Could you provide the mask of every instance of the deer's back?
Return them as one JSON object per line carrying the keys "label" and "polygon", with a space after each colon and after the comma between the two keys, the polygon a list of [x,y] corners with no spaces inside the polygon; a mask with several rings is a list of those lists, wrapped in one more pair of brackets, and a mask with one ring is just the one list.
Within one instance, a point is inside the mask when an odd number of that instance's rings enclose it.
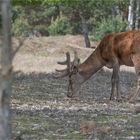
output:
{"label": "deer's back", "polygon": [[103,39],[99,45],[97,49],[100,51],[100,54],[102,58],[105,62],[113,63],[115,59],[119,61],[120,65],[124,65],[133,66],[132,59],[131,61],[131,56],[135,54],[136,53],[140,53],[140,31],[138,31],[134,30],[134,31],[123,32],[119,33],[114,33],[107,36],[103,38]]}

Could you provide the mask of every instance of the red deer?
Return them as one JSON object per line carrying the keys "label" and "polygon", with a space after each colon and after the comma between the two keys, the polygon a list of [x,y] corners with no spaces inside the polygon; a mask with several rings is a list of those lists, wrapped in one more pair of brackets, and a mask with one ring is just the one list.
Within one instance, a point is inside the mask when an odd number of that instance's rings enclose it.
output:
{"label": "red deer", "polygon": [[111,80],[112,87],[111,90],[110,100],[116,99],[115,98],[115,92],[116,94],[116,98],[118,101],[121,100],[120,90],[119,75],[119,69],[121,65],[123,65],[135,67],[135,69],[137,76],[137,86],[133,92],[128,96],[128,100],[131,101],[137,96],[140,88],[140,31],[132,30],[134,31],[130,31],[118,33],[113,33],[108,35],[104,37],[98,46],[92,54],[81,64],[76,52],[75,53],[75,57],[73,62],[70,62],[70,56],[69,51],[67,54],[66,52],[67,60],[64,62],[58,62],[58,64],[67,65],[67,68],[63,70],[56,70],[58,75],[57,76],[58,78],[62,77],[69,76],[69,83],[67,97],[72,97],[80,88],[80,86],[94,74],[104,66],[108,67],[109,68],[113,68],[113,72]]}

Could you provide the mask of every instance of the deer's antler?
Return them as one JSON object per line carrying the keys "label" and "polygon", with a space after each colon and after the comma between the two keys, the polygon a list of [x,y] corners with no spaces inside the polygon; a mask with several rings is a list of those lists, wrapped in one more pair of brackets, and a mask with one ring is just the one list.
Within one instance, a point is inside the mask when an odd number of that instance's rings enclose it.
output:
{"label": "deer's antler", "polygon": [[58,78],[62,78],[69,75],[74,71],[76,70],[73,68],[77,68],[79,66],[80,60],[78,57],[78,55],[76,51],[74,51],[74,59],[71,63],[70,57],[70,53],[68,51],[66,54],[66,60],[63,62],[57,62],[58,64],[63,65],[67,65],[67,68],[62,70],[60,70],[56,69],[57,75],[54,77]]}
{"label": "deer's antler", "polygon": [[62,70],[57,70],[56,68],[57,75],[54,77],[58,78],[62,78],[69,75],[70,73],[71,62],[70,59],[70,54],[68,51],[66,54],[66,61],[62,62],[57,62],[58,64],[63,65],[67,65],[67,68]]}
{"label": "deer's antler", "polygon": [[74,66],[78,66],[80,62],[80,59],[78,57],[77,51],[74,51],[74,62],[73,60]]}

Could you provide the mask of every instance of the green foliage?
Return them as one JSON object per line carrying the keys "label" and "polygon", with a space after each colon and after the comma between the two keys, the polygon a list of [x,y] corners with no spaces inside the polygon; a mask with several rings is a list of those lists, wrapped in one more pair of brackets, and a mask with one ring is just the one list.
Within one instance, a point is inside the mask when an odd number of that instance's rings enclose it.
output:
{"label": "green foliage", "polygon": [[27,18],[26,18],[27,16],[23,10],[20,6],[16,6],[16,8],[15,6],[13,10],[12,8],[12,34],[15,36],[28,36],[28,34],[30,30],[30,28]]}
{"label": "green foliage", "polygon": [[24,5],[22,6],[29,5],[41,5],[43,2],[43,0],[12,0],[12,4],[15,5]]}
{"label": "green foliage", "polygon": [[13,35],[17,36],[21,35],[22,36],[29,36],[30,33],[34,31],[36,31],[42,35],[48,35],[47,27],[50,25],[52,17],[55,19],[58,15],[58,12],[57,7],[53,6],[49,7],[41,6],[30,5],[28,6],[23,7],[21,6],[15,6],[12,11],[12,29]]}
{"label": "green foliage", "polygon": [[48,28],[49,34],[52,35],[62,35],[71,34],[72,32],[72,26],[71,26],[67,17],[61,16],[62,17],[57,17],[55,21],[52,20],[51,24]]}
{"label": "green foliage", "polygon": [[36,26],[35,26],[34,30],[38,31],[36,32],[43,36],[49,36],[49,34],[48,30],[45,25],[38,25]]}
{"label": "green foliage", "polygon": [[96,28],[92,31],[92,33],[95,37],[95,40],[99,40],[101,39],[106,35],[110,33],[116,32],[120,32],[128,30],[127,29],[127,22],[125,21],[121,21],[123,20],[119,17],[110,17],[106,19],[104,19],[99,23],[98,23]]}
{"label": "green foliage", "polygon": [[[13,7],[13,16],[12,20],[13,28],[14,35],[21,35],[19,34],[25,35],[29,34],[33,31],[37,31],[41,35],[48,35],[48,30],[51,36],[52,35],[64,35],[68,33],[77,34],[82,34],[83,32],[82,25],[82,21],[81,17],[83,16],[85,18],[88,28],[89,31],[92,31],[93,36],[94,35],[96,34],[96,38],[99,39],[107,33],[119,31],[121,31],[126,27],[123,27],[127,25],[126,22],[122,22],[122,20],[118,18],[118,14],[121,18],[127,20],[127,16],[123,17],[127,12],[128,8],[128,1],[124,0],[12,0],[14,6]],[[17,9],[15,5],[20,5],[18,9]],[[115,18],[110,18],[112,17],[117,17]]]}
{"label": "green foliage", "polygon": [[26,19],[18,18],[20,19],[16,19],[15,23],[14,23],[12,28],[12,32],[14,36],[25,36],[23,37],[28,36],[29,36],[30,27]]}
{"label": "green foliage", "polygon": [[12,0],[12,4],[15,5],[24,5],[22,6],[29,5],[48,5],[46,6],[51,5],[74,5],[81,2],[79,1],[81,0]]}

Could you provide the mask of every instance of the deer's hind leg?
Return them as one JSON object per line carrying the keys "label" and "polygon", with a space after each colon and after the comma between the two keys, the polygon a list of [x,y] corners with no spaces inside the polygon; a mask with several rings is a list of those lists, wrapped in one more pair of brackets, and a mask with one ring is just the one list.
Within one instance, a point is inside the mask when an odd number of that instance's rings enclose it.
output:
{"label": "deer's hind leg", "polygon": [[119,63],[115,63],[113,67],[113,72],[111,80],[112,87],[111,90],[110,100],[113,100],[115,97],[115,91],[117,94],[117,100],[120,101],[121,100],[120,91],[119,75],[119,67],[120,69]]}
{"label": "deer's hind leg", "polygon": [[129,95],[128,99],[130,102],[134,99],[136,98],[136,95],[137,97],[140,90],[140,54],[135,54],[132,58],[132,60],[134,64],[135,69],[137,77],[137,85],[133,92]]}

